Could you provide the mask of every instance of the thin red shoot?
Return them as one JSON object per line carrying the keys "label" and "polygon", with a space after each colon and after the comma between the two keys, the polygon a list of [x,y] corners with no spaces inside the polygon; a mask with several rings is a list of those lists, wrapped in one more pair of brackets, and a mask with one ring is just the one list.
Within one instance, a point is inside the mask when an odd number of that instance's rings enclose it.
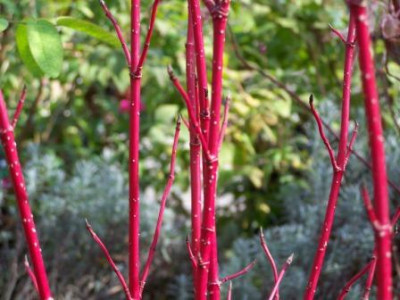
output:
{"label": "thin red shoot", "polygon": [[246,267],[239,271],[233,274],[229,275],[225,277],[220,280],[220,284],[224,284],[225,282],[230,281],[243,275],[250,271],[254,266],[256,262],[256,260],[254,260],[254,261],[247,265]]}
{"label": "thin red shoot", "polygon": [[27,91],[27,89],[25,85],[20,96],[16,109],[14,113],[14,115],[12,119],[12,127],[15,128],[18,121],[18,119],[23,108],[26,97]]}
{"label": "thin red shoot", "polygon": [[278,276],[278,279],[273,288],[270,294],[268,299],[271,300],[273,300],[279,288],[279,286],[288,268],[292,262],[293,260],[294,254],[291,254],[284,264]]}
{"label": "thin red shoot", "polygon": [[126,42],[123,36],[123,34],[119,25],[117,21],[114,17],[106,4],[104,0],[99,0],[101,6],[106,16],[111,22],[113,26],[119,40],[121,44],[125,57],[126,61],[129,67],[131,64],[131,56]]}
{"label": "thin red shoot", "polygon": [[227,300],[232,300],[232,282],[230,282],[229,285],[227,296]]}
{"label": "thin red shoot", "polygon": [[34,273],[29,264],[28,258],[25,254],[25,257],[24,264],[26,272],[30,278],[34,286],[35,290],[39,293],[39,289],[35,274]]}
{"label": "thin red shoot", "polygon": [[345,286],[340,293],[338,297],[338,300],[343,300],[352,287],[356,282],[358,280],[365,274],[369,271],[370,271],[376,259],[374,256],[371,260],[371,262],[366,265],[366,266],[350,279],[348,283]]}
{"label": "thin red shoot", "polygon": [[189,238],[187,238],[186,241],[186,245],[189,255],[192,265],[193,268],[197,268],[197,261],[195,256],[192,250],[191,244],[189,240]]}
{"label": "thin red shoot", "polygon": [[106,246],[105,245],[94,231],[88,221],[89,220],[85,220],[86,224],[86,227],[89,232],[94,240],[96,242],[103,252],[107,260],[114,272],[117,276],[124,291],[127,300],[134,300],[131,296],[131,294],[123,276],[119,269],[114,262]]}
{"label": "thin red shoot", "polygon": [[148,256],[144,267],[142,272],[141,281],[141,294],[142,294],[149,272],[150,267],[152,263],[156,249],[161,230],[164,213],[166,205],[166,202],[173,184],[175,176],[175,167],[177,150],[180,132],[181,120],[179,116],[176,125],[175,133],[173,142],[171,158],[170,166],[168,178],[164,191],[162,195],[159,213],[153,237],[153,239],[148,252]]}
{"label": "thin red shoot", "polygon": [[[267,245],[262,228],[260,228],[260,231],[259,236],[261,245],[266,256],[270,264],[273,271],[274,280],[275,284],[277,283],[278,279],[278,272],[275,261]],[[279,290],[277,290],[275,299],[279,299]]]}
{"label": "thin red shoot", "polygon": [[219,135],[219,140],[218,144],[219,144],[218,148],[218,152],[220,150],[223,143],[226,130],[227,129],[229,112],[230,106],[231,97],[229,96],[227,96],[224,105],[224,113],[223,117],[222,124]]}

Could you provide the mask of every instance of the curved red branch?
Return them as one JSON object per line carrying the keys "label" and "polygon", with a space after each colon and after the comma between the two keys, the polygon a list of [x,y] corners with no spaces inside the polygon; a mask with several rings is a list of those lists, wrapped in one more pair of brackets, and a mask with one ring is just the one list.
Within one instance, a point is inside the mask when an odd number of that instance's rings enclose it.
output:
{"label": "curved red branch", "polygon": [[106,4],[104,0],[99,0],[101,6],[106,16],[111,22],[113,26],[119,40],[121,44],[124,54],[128,66],[131,66],[131,56],[126,42],[123,36],[123,34],[119,25],[117,21],[114,17]]}
{"label": "curved red branch", "polygon": [[25,85],[21,93],[16,109],[14,113],[14,115],[12,119],[12,124],[11,124],[13,128],[15,128],[18,121],[18,119],[22,110],[26,98],[27,90],[26,86]]}
{"label": "curved red branch", "polygon": [[[268,247],[265,239],[264,234],[262,229],[260,229],[259,237],[261,245],[266,256],[270,264],[273,271],[274,280],[275,284],[277,283],[278,279],[278,272],[275,261]],[[279,290],[277,290],[275,299],[279,299]]]}
{"label": "curved red branch", "polygon": [[227,276],[223,278],[219,281],[221,283],[219,284],[224,284],[225,282],[230,281],[236,278],[245,274],[251,270],[254,266],[256,262],[256,260],[254,260],[254,261],[247,265],[246,267],[239,271],[233,274]]}
{"label": "curved red branch", "polygon": [[274,299],[275,296],[279,288],[279,286],[283,278],[283,277],[293,260],[294,254],[291,254],[284,264],[278,276],[277,282],[275,284],[270,294],[268,299],[270,300]]}
{"label": "curved red branch", "polygon": [[177,150],[179,138],[181,122],[180,117],[178,117],[175,132],[172,149],[172,153],[168,178],[164,191],[162,195],[159,213],[153,237],[153,239],[148,252],[148,256],[144,267],[142,272],[141,281],[141,289],[140,293],[142,296],[143,289],[145,285],[149,272],[150,267],[152,263],[156,249],[161,230],[164,213],[166,205],[167,198],[169,194],[173,184],[175,176],[175,166]]}
{"label": "curved red branch", "polygon": [[122,274],[119,269],[114,262],[106,246],[105,245],[94,231],[88,220],[85,220],[86,224],[86,227],[89,232],[94,240],[96,242],[103,252],[107,260],[114,272],[117,276],[124,291],[127,300],[133,300],[127,284]]}
{"label": "curved red branch", "polygon": [[376,259],[374,256],[371,261],[366,266],[350,279],[348,283],[345,286],[340,293],[338,297],[338,300],[343,300],[352,287],[358,279],[359,279],[365,274],[369,271],[370,271]]}

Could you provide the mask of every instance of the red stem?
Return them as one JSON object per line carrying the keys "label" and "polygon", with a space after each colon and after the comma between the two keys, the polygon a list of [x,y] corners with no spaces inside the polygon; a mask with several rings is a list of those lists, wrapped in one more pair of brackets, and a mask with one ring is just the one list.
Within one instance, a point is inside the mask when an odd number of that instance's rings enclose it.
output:
{"label": "red stem", "polygon": [[17,123],[25,101],[27,92],[26,86],[24,86],[24,87],[21,94],[15,111],[14,115],[12,119],[12,127],[15,128]]}
{"label": "red stem", "polygon": [[174,138],[169,173],[167,183],[164,190],[162,197],[157,221],[153,237],[153,239],[148,252],[148,256],[144,267],[142,272],[141,281],[141,295],[142,293],[148,276],[149,270],[153,260],[162,225],[163,217],[165,209],[167,198],[170,192],[174,180],[176,157],[177,150],[180,131],[181,121],[178,117]]}
{"label": "red stem", "polygon": [[141,4],[140,0],[131,0],[131,56],[132,62],[130,68],[131,100],[129,127],[129,289],[131,294],[134,299],[140,299],[140,194],[139,161],[140,135],[140,114],[141,92],[141,75],[136,77],[136,70],[139,62],[140,42],[140,12]]}
{"label": "red stem", "polygon": [[372,262],[369,270],[367,279],[365,285],[364,292],[362,298],[362,300],[368,300],[372,285],[375,273],[376,263],[377,262],[376,257],[376,249],[374,249],[374,258]]}
{"label": "red stem", "polygon": [[151,15],[148,30],[145,38],[145,42],[142,50],[138,64],[136,68],[135,75],[137,76],[141,76],[141,72],[145,61],[147,57],[148,52],[150,45],[151,38],[154,30],[154,27],[157,11],[158,6],[160,2],[160,0],[155,0],[152,7]]}
{"label": "red stem", "polygon": [[[216,230],[216,220],[215,207],[217,188],[218,161],[204,167],[204,191],[205,195],[204,199],[203,222],[201,236],[201,256],[204,262],[210,262],[208,271],[208,264],[199,269],[198,275],[199,287],[198,292],[201,296],[205,294],[205,284],[209,279],[208,291],[211,300],[216,299],[220,299],[220,286],[216,283],[219,279],[218,252]],[[212,69],[212,88],[211,107],[208,142],[210,154],[218,159],[220,127],[220,113],[222,102],[223,63],[227,20],[230,4],[230,0],[217,1],[211,12],[213,20],[213,46]]]}
{"label": "red stem", "polygon": [[[335,211],[345,167],[348,160],[348,145],[347,143],[348,137],[350,102],[351,92],[350,92],[352,72],[352,67],[354,55],[354,43],[356,35],[355,30],[355,17],[351,13],[350,16],[346,45],[344,69],[342,96],[341,121],[341,127],[337,158],[334,157],[333,151],[324,135],[322,127],[322,122],[312,105],[312,98],[310,98],[311,109],[317,121],[321,136],[329,152],[332,165],[334,170],[332,179],[330,192],[324,220],[320,233],[318,247],[314,259],[306,290],[304,296],[304,300],[310,300],[314,298],[323,264],[335,216]],[[354,143],[355,136],[354,136],[350,144]]]}
{"label": "red stem", "polygon": [[186,242],[186,246],[188,251],[192,266],[193,269],[196,269],[197,267],[197,261],[195,256],[192,250],[192,248],[189,240],[187,237]]}
{"label": "red stem", "polygon": [[380,232],[377,238],[377,295],[378,299],[392,300],[392,275],[391,252],[391,229],[389,215],[389,204],[384,142],[379,100],[375,76],[375,70],[372,51],[372,46],[368,23],[368,14],[366,4],[362,2],[355,4],[351,1],[350,8],[351,12],[356,20],[357,41],[359,46],[359,61],[362,78],[364,96],[370,147],[372,164],[372,178],[373,178],[375,210],[379,223],[386,230]]}
{"label": "red stem", "polygon": [[130,292],[128,287],[122,274],[114,262],[107,248],[101,240],[94,231],[88,221],[89,220],[85,220],[86,222],[86,227],[89,232],[94,240],[99,246],[103,252],[107,260],[114,272],[117,276],[123,288],[127,300],[133,299]]}
{"label": "red stem", "polygon": [[279,286],[282,280],[284,275],[291,263],[292,263],[294,254],[291,254],[283,266],[280,273],[279,273],[277,281],[274,286],[273,289],[270,294],[268,299],[270,300],[274,299],[275,296],[279,288]]}
{"label": "red stem", "polygon": [[126,61],[129,67],[131,64],[131,56],[126,42],[123,36],[123,34],[119,25],[117,21],[112,14],[106,4],[104,0],[100,0],[100,4],[106,16],[111,22],[113,26],[119,40],[121,44],[125,57]]}
{"label": "red stem", "polygon": [[[264,234],[262,229],[260,229],[260,233],[259,236],[261,245],[266,256],[272,268],[273,272],[274,280],[275,284],[277,283],[278,279],[278,272],[275,261],[269,249],[265,240]],[[279,288],[276,293],[275,299],[278,300],[279,298]]]}
{"label": "red stem", "polygon": [[[191,245],[188,244],[189,250],[192,251],[191,256],[193,271],[193,281],[195,287],[196,285],[197,279],[197,263],[196,258],[198,254],[200,246],[201,222],[201,153],[201,145],[198,136],[195,131],[193,122],[190,122],[189,126],[190,136],[190,173],[191,207]],[[187,93],[191,104],[196,116],[198,116],[199,107],[197,90],[196,85],[196,63],[194,37],[192,17],[191,10],[189,1],[188,6],[188,23],[186,49],[186,75]]]}
{"label": "red stem", "polygon": [[255,260],[249,264],[241,270],[233,274],[227,276],[223,278],[218,282],[221,284],[223,284],[227,282],[228,281],[230,281],[243,275],[250,271],[254,266],[256,262],[256,260]]}
{"label": "red stem", "polygon": [[343,300],[352,287],[358,279],[359,279],[365,274],[369,271],[370,271],[374,263],[375,259],[375,257],[373,257],[371,262],[369,263],[361,270],[355,275],[351,278],[345,286],[340,293],[338,297],[338,300]]}
{"label": "red stem", "polygon": [[25,258],[24,263],[25,269],[32,282],[37,293],[39,293],[39,289],[37,281],[34,273],[29,264],[29,262],[27,257],[25,254]]}
{"label": "red stem", "polygon": [[39,290],[40,299],[44,300],[48,300],[52,299],[51,292],[49,287],[48,280],[39,242],[33,217],[26,189],[24,177],[19,159],[12,125],[10,123],[5,102],[3,96],[1,89],[0,92],[0,132],[1,142],[5,151],[5,155],[14,190],[16,196],[17,204],[24,231],[29,253],[32,263]]}

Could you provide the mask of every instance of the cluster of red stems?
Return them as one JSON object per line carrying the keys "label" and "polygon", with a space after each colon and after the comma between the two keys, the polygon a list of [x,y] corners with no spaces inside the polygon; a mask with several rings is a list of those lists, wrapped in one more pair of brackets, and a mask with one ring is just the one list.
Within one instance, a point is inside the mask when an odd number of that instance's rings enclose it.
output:
{"label": "cluster of red stems", "polygon": [[[174,180],[174,172],[181,118],[190,132],[191,219],[192,226],[191,235],[187,240],[187,247],[192,266],[195,299],[199,300],[206,299],[220,299],[221,285],[248,272],[254,266],[255,261],[236,273],[221,279],[219,273],[216,222],[216,207],[219,152],[228,122],[229,96],[223,102],[223,60],[227,22],[230,5],[229,0],[203,0],[212,18],[213,30],[211,96],[209,100],[207,68],[204,46],[202,13],[199,0],[188,0],[188,19],[186,53],[186,89],[182,85],[169,66],[168,71],[171,81],[183,99],[188,112],[188,120],[178,117],[173,144],[169,175],[161,200],[159,214],[147,259],[141,271],[140,264],[140,190],[139,181],[140,107],[142,70],[146,59],[154,27],[159,0],[154,1],[147,33],[143,48],[140,47],[140,0],[131,0],[131,49],[125,41],[121,29],[104,1],[100,0],[101,6],[114,27],[122,46],[131,77],[129,165],[129,278],[128,285],[112,259],[106,247],[87,221],[87,229],[101,249],[121,283],[127,299],[141,299],[159,239],[166,202]],[[342,300],[355,282],[364,274],[368,274],[362,299],[368,299],[375,275],[378,299],[392,300],[391,242],[393,237],[393,228],[400,216],[399,208],[390,221],[389,213],[388,184],[385,164],[384,141],[369,28],[366,1],[348,1],[350,15],[347,38],[332,27],[333,32],[342,40],[346,48],[345,55],[341,117],[341,125],[337,156],[332,148],[324,132],[325,123],[320,117],[313,105],[313,96],[310,97],[310,110],[314,116],[322,139],[328,151],[333,169],[331,188],[325,217],[304,297],[308,300],[314,298],[332,228],[341,182],[356,138],[358,126],[357,122],[352,135],[348,140],[352,70],[357,48],[362,80],[369,138],[374,197],[373,207],[366,187],[362,187],[361,191],[369,219],[375,232],[375,245],[370,262],[348,282],[338,297]],[[52,296],[30,206],[15,142],[14,131],[27,93],[24,88],[14,115],[10,124],[3,96],[0,90],[0,134],[12,180],[33,270],[26,259],[25,268],[42,300],[51,300]],[[279,285],[293,258],[293,253],[279,271],[265,241],[262,231],[260,231],[260,243],[272,268],[275,283],[267,299],[279,299]],[[232,284],[230,284],[227,298],[232,299]],[[221,112],[224,105],[222,121]]]}

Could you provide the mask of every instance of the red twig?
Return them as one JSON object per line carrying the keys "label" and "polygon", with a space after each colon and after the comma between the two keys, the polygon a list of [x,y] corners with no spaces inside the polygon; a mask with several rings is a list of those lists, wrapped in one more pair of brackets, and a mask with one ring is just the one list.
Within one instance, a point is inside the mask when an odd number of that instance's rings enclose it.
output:
{"label": "red twig", "polygon": [[326,136],[324,131],[322,121],[320,117],[313,104],[314,98],[313,100],[313,95],[310,95],[309,101],[311,110],[317,123],[320,136],[327,149],[331,162],[334,172],[340,171],[340,167],[338,165],[336,160],[334,151],[331,146],[329,141]]}
{"label": "red twig", "polygon": [[338,297],[338,300],[343,300],[352,287],[358,279],[359,279],[365,274],[369,271],[370,271],[373,265],[376,258],[374,257],[373,257],[370,263],[369,263],[361,270],[355,275],[351,278],[345,286],[340,293]]}
{"label": "red twig", "polygon": [[344,168],[346,167],[349,160],[350,156],[351,155],[353,151],[353,147],[357,136],[358,132],[359,125],[358,122],[355,122],[355,124],[350,141],[348,147],[346,154],[345,162],[344,167]]}
{"label": "red twig", "polygon": [[194,269],[197,268],[197,261],[195,256],[192,250],[191,244],[188,238],[186,240],[186,245],[189,255],[192,265],[192,266]]}
{"label": "red twig", "polygon": [[29,264],[29,262],[27,256],[25,255],[24,265],[25,267],[26,272],[30,278],[34,286],[35,290],[39,293],[39,289],[37,281],[34,273]]}
{"label": "red twig", "polygon": [[361,189],[361,193],[369,220],[371,224],[373,227],[374,231],[379,231],[380,225],[376,215],[375,212],[374,208],[370,199],[368,191],[365,185],[362,185]]}
{"label": "red twig", "polygon": [[245,274],[253,268],[256,262],[256,260],[254,260],[254,261],[247,265],[246,267],[239,271],[233,274],[227,276],[223,278],[219,281],[220,284],[224,284],[225,282],[230,281],[236,278]]}
{"label": "red twig", "polygon": [[400,218],[400,206],[396,211],[392,218],[392,221],[391,222],[393,227],[395,226]]}
{"label": "red twig", "polygon": [[123,36],[123,34],[119,25],[117,21],[112,14],[106,4],[104,0],[99,0],[101,6],[106,16],[111,22],[113,26],[119,40],[121,44],[125,57],[126,61],[129,67],[131,64],[131,56],[129,52],[129,49],[125,40]]}
{"label": "red twig", "polygon": [[359,62],[361,73],[368,131],[372,165],[372,172],[374,191],[374,204],[376,215],[380,225],[386,231],[381,231],[376,240],[377,252],[377,299],[392,300],[392,267],[391,256],[387,254],[391,252],[391,230],[389,214],[389,204],[386,165],[384,145],[384,140],[378,92],[376,83],[374,61],[372,50],[372,44],[370,36],[370,29],[368,23],[368,13],[365,1],[358,1],[350,0],[350,10],[356,20],[357,41],[359,46]]}
{"label": "red twig", "polygon": [[232,300],[232,282],[230,282],[229,285],[227,297],[227,300]]}
{"label": "red twig", "polygon": [[374,249],[374,258],[372,262],[369,270],[367,279],[365,284],[364,291],[362,298],[362,300],[368,300],[372,285],[374,276],[375,275],[376,261],[377,263],[376,256],[376,249]]}
{"label": "red twig", "polygon": [[175,76],[171,67],[169,65],[168,69],[168,73],[170,78],[174,85],[175,86],[185,102],[187,108],[190,121],[200,139],[203,149],[205,152],[207,156],[208,160],[213,160],[210,155],[208,150],[208,146],[205,138],[197,121],[195,113],[192,106],[190,102],[190,100],[186,92],[183,88],[176,76]]}
{"label": "red twig", "polygon": [[18,121],[18,119],[22,110],[26,98],[27,90],[26,86],[25,85],[20,96],[16,109],[14,113],[14,115],[12,119],[12,127],[15,128]]}
{"label": "red twig", "polygon": [[150,45],[151,38],[154,30],[154,27],[157,11],[158,6],[160,2],[160,0],[155,0],[153,4],[151,14],[150,21],[147,33],[145,38],[145,42],[140,56],[139,62],[136,68],[135,75],[137,76],[141,76],[141,72],[145,61],[147,57],[148,52]]}
{"label": "red twig", "polygon": [[223,117],[222,124],[219,135],[218,150],[221,148],[224,138],[228,123],[228,119],[230,104],[231,99],[229,95],[226,99],[224,106],[224,113]]}
{"label": "red twig", "polygon": [[123,288],[127,300],[133,299],[123,276],[119,269],[114,262],[106,246],[105,245],[94,231],[88,220],[85,219],[86,225],[87,230],[88,230],[95,242],[96,242],[103,252],[107,260],[114,272],[117,276]]}
{"label": "red twig", "polygon": [[9,170],[17,202],[17,205],[24,231],[29,253],[39,290],[40,299],[45,300],[53,299],[51,293],[44,263],[34,221],[33,216],[28,198],[24,177],[18,155],[13,128],[9,120],[7,109],[2,92],[0,89],[0,138],[5,152],[5,156]]}
{"label": "red twig", "polygon": [[347,42],[342,33],[336,29],[330,24],[329,25],[329,26],[332,32],[345,44],[347,43]]}
{"label": "red twig", "polygon": [[[334,153],[323,131],[323,122],[319,117],[312,104],[312,97],[310,97],[310,102],[311,110],[317,122],[321,137],[325,144],[328,150],[334,171],[332,178],[330,192],[328,202],[324,219],[320,233],[318,245],[314,259],[304,297],[305,300],[313,300],[323,266],[325,256],[335,216],[335,211],[344,172],[349,157],[348,152],[349,148],[348,143],[348,135],[350,108],[350,104],[351,92],[350,92],[354,51],[354,42],[356,37],[355,28],[355,16],[351,13],[350,15],[346,45],[343,79],[342,97],[341,118],[341,125],[339,141],[337,158],[335,158]],[[354,143],[356,128],[350,142],[350,147]]]}
{"label": "red twig", "polygon": [[[266,256],[270,264],[273,271],[274,280],[275,284],[277,283],[278,279],[278,272],[275,261],[269,249],[265,240],[264,234],[262,228],[260,228],[260,231],[259,236],[261,245]],[[276,293],[275,299],[279,299],[279,288]]]}
{"label": "red twig", "polygon": [[167,198],[170,192],[175,176],[175,168],[176,156],[178,144],[181,122],[180,117],[178,117],[174,138],[170,166],[169,173],[167,183],[162,196],[161,201],[159,213],[154,233],[152,242],[149,250],[147,259],[144,268],[142,272],[141,281],[141,294],[142,294],[148,275],[151,264],[153,260],[162,225],[163,217],[166,205]]}
{"label": "red twig", "polygon": [[291,254],[284,264],[279,274],[278,279],[273,288],[273,289],[270,294],[268,299],[270,300],[274,299],[275,296],[278,290],[280,284],[283,278],[283,277],[293,260],[294,254]]}

